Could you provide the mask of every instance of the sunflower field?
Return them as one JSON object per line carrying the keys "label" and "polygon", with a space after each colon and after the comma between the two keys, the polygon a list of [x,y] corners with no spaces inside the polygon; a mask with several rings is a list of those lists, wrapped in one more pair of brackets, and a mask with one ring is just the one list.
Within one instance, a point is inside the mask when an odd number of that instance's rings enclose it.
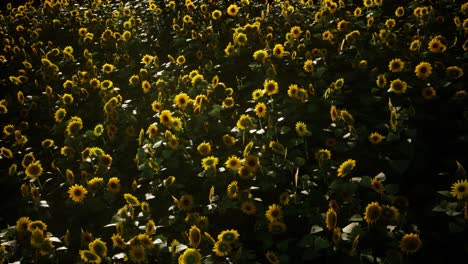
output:
{"label": "sunflower field", "polygon": [[468,163],[468,92],[465,81],[468,58],[468,2],[460,0],[161,0],[125,1],[103,0],[29,0],[21,3],[2,1],[0,16],[0,263],[390,263],[439,263],[468,256],[468,178],[464,168]]}

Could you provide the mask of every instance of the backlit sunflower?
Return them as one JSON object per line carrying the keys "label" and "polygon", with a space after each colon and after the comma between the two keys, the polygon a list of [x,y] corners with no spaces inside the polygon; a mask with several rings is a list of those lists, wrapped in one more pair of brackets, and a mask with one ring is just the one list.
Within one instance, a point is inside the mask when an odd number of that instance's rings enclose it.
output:
{"label": "backlit sunflower", "polygon": [[239,193],[238,192],[239,190],[238,186],[238,182],[237,181],[233,181],[227,186],[227,190],[226,193],[229,199],[234,199],[238,198]]}
{"label": "backlit sunflower", "polygon": [[392,59],[389,63],[388,67],[390,71],[395,73],[397,72],[401,72],[404,68],[405,64],[401,59],[397,58],[396,59]]}
{"label": "backlit sunflower", "polygon": [[379,204],[378,202],[373,202],[369,204],[368,204],[365,210],[365,218],[364,216],[365,221],[369,224],[373,224],[377,222],[380,218],[382,214],[382,208]]}
{"label": "backlit sunflower", "polygon": [[201,241],[201,232],[199,228],[195,225],[192,225],[189,231],[189,243],[191,247],[196,248],[198,247]]}
{"label": "backlit sunflower", "polygon": [[189,211],[192,209],[193,205],[193,197],[192,195],[184,194],[186,195],[182,195],[181,198],[177,201],[177,205],[180,210],[185,211]]}
{"label": "backlit sunflower", "polygon": [[270,264],[278,264],[280,263],[280,259],[279,258],[274,252],[268,251],[265,255],[265,257]]}
{"label": "backlit sunflower", "polygon": [[250,201],[245,201],[244,203],[243,201],[240,207],[240,208],[243,213],[247,215],[255,215],[257,213],[257,209],[254,203]]}
{"label": "backlit sunflower", "polygon": [[231,244],[226,242],[222,240],[218,240],[214,245],[212,250],[216,255],[217,256],[222,257],[226,256],[232,251],[232,247]]}
{"label": "backlit sunflower", "polygon": [[407,84],[406,82],[399,79],[394,79],[396,80],[392,80],[390,84],[390,89],[387,91],[397,94],[401,94],[406,93],[407,88]]}
{"label": "backlit sunflower", "polygon": [[237,230],[233,229],[229,230],[225,230],[220,233],[217,238],[219,241],[223,241],[231,244],[235,242],[239,239],[239,234]]}
{"label": "backlit sunflower", "polygon": [[107,185],[108,190],[114,193],[118,193],[120,190],[120,179],[116,177],[112,177],[110,178],[109,179]]}
{"label": "backlit sunflower", "polygon": [[217,157],[212,156],[208,156],[208,157],[203,158],[201,163],[204,170],[206,170],[215,169],[217,164],[218,164],[219,160]]}
{"label": "backlit sunflower", "polygon": [[253,56],[254,60],[264,63],[267,61],[268,57],[268,52],[265,50],[258,50],[254,52]]}
{"label": "backlit sunflower", "polygon": [[43,173],[43,169],[41,164],[40,161],[33,161],[26,167],[25,174],[30,178],[37,178],[37,177],[42,175]]}
{"label": "backlit sunflower", "polygon": [[421,62],[416,66],[415,71],[414,71],[417,77],[421,79],[425,79],[432,74],[432,67],[430,63],[426,62]]}
{"label": "backlit sunflower", "polygon": [[174,97],[174,102],[180,109],[185,109],[188,105],[190,101],[190,97],[185,93],[180,93]]}
{"label": "backlit sunflower", "polygon": [[331,151],[327,149],[319,149],[321,150],[317,151],[316,156],[317,160],[321,161],[330,160],[331,158]]}
{"label": "backlit sunflower", "polygon": [[355,167],[356,165],[356,161],[352,159],[348,159],[341,164],[337,170],[337,173],[338,177],[344,177],[350,173]]}
{"label": "backlit sunflower", "polygon": [[144,247],[140,245],[131,245],[130,248],[128,255],[130,260],[134,263],[144,263],[146,259],[146,252]]}
{"label": "backlit sunflower", "polygon": [[399,221],[400,214],[398,209],[396,207],[387,205],[382,205],[382,211],[381,220],[385,222],[386,223],[395,223]]}
{"label": "backlit sunflower", "polygon": [[275,141],[273,140],[269,142],[269,147],[276,153],[282,155],[284,155],[286,150],[284,146],[278,141]]}
{"label": "backlit sunflower", "polygon": [[370,183],[370,187],[376,192],[380,194],[383,194],[385,190],[384,186],[381,180],[374,178],[372,178]]}
{"label": "backlit sunflower", "polygon": [[198,153],[203,156],[206,156],[211,153],[211,144],[206,142],[203,142],[199,144],[197,148]]}
{"label": "backlit sunflower", "polygon": [[336,226],[337,222],[337,214],[333,208],[329,208],[327,212],[326,213],[325,220],[327,229],[331,231],[333,231]]}
{"label": "backlit sunflower", "polygon": [[283,212],[282,207],[276,204],[273,204],[268,206],[268,209],[265,214],[266,217],[269,222],[278,221],[283,217]]}
{"label": "backlit sunflower", "polygon": [[95,239],[95,240],[88,244],[90,251],[91,251],[101,257],[106,257],[107,255],[107,248],[106,243],[99,239]]}
{"label": "backlit sunflower", "polygon": [[60,108],[58,109],[57,109],[54,115],[55,122],[60,123],[63,121],[66,116],[67,112],[64,108]]}
{"label": "backlit sunflower", "polygon": [[374,132],[369,135],[368,140],[373,144],[378,144],[382,141],[384,137],[379,133],[378,132]]}
{"label": "backlit sunflower", "polygon": [[106,65],[105,63],[102,67],[102,71],[107,74],[111,73],[115,70],[115,66],[111,64],[106,63]]}
{"label": "backlit sunflower", "polygon": [[464,74],[463,69],[457,66],[450,66],[446,68],[446,72],[447,76],[451,79],[457,79],[463,76]]}
{"label": "backlit sunflower", "polygon": [[140,202],[136,197],[129,193],[125,193],[123,196],[126,201],[128,205],[130,205],[134,207],[136,207],[140,206],[141,203]]}
{"label": "backlit sunflower", "polygon": [[427,86],[422,89],[421,94],[422,95],[424,99],[429,100],[435,97],[437,93],[435,89],[434,88],[430,86]]}
{"label": "backlit sunflower", "polygon": [[248,115],[247,114],[243,114],[239,119],[236,124],[239,129],[242,130],[250,129],[254,126],[252,118]]}
{"label": "backlit sunflower", "polygon": [[411,234],[405,234],[400,241],[400,245],[399,246],[401,251],[406,254],[413,254],[417,252],[422,246],[422,242],[419,237],[419,235],[414,233],[409,233]]}
{"label": "backlit sunflower", "polygon": [[179,256],[178,260],[178,264],[201,264],[202,262],[202,256],[198,250],[193,248],[188,248]]}
{"label": "backlit sunflower", "polygon": [[268,231],[273,234],[280,234],[284,233],[287,229],[287,227],[285,223],[281,221],[277,220],[274,220],[268,224]]}
{"label": "backlit sunflower", "polygon": [[452,184],[450,193],[453,197],[459,199],[457,200],[462,200],[466,198],[468,198],[468,181],[465,179],[461,180],[459,180],[456,182]]}
{"label": "backlit sunflower", "polygon": [[82,260],[87,263],[101,263],[101,257],[100,257],[95,253],[89,250],[80,250],[79,252],[81,259]]}
{"label": "backlit sunflower", "polygon": [[74,202],[79,203],[83,201],[85,197],[88,192],[84,186],[76,184],[72,186],[68,189],[69,198],[73,200]]}

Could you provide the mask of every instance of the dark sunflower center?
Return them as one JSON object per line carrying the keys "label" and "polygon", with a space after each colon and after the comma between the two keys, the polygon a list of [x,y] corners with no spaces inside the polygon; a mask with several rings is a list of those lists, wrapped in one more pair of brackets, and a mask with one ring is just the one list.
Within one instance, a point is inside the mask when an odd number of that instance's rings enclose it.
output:
{"label": "dark sunflower center", "polygon": [[82,195],[82,191],[79,189],[75,189],[74,191],[74,195],[79,197],[80,196]]}
{"label": "dark sunflower center", "polygon": [[459,186],[458,185],[457,191],[461,193],[464,193],[466,191],[466,187],[463,185]]}

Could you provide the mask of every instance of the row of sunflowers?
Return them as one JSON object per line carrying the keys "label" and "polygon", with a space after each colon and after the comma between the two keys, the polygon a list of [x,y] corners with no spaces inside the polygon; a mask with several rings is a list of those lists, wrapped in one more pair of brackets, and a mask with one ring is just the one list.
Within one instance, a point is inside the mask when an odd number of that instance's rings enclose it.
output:
{"label": "row of sunflowers", "polygon": [[[29,0],[22,5],[6,4],[0,12],[0,35],[3,45],[0,53],[1,179],[3,198],[0,221],[0,263],[20,262],[29,263],[304,263],[312,261],[359,263],[414,263],[442,252],[434,251],[437,238],[449,243],[465,231],[468,218],[468,180],[462,164],[467,161],[467,91],[463,81],[468,53],[468,3],[459,1],[319,0],[260,1],[184,0],[115,1]],[[437,180],[424,185],[425,201],[418,191],[418,168],[429,164],[419,161],[431,153],[448,159],[450,169],[436,167]],[[437,151],[435,143],[426,141],[428,124],[449,125],[453,137],[445,139],[461,149],[446,157]],[[428,230],[426,219],[417,214],[426,206],[445,229]],[[452,246],[451,256],[468,254],[466,241],[461,247]]]}

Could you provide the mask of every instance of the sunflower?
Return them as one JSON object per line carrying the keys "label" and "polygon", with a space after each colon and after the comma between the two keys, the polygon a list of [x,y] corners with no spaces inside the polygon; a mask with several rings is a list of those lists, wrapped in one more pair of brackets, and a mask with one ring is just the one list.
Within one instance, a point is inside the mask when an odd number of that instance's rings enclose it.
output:
{"label": "sunflower", "polygon": [[241,162],[240,158],[235,155],[231,155],[225,163],[226,167],[227,168],[231,170],[236,171],[240,168],[241,164]]}
{"label": "sunflower", "polygon": [[131,245],[130,248],[128,255],[130,260],[135,263],[144,263],[146,258],[146,252],[144,247],[140,245]]}
{"label": "sunflower", "polygon": [[160,114],[160,122],[165,125],[170,125],[172,122],[172,113],[168,110],[163,110]]}
{"label": "sunflower", "polygon": [[239,33],[235,34],[234,40],[234,44],[238,46],[245,46],[247,44],[248,40],[247,35],[243,33]]}
{"label": "sunflower", "polygon": [[125,193],[123,196],[126,201],[128,205],[130,205],[134,207],[136,207],[140,206],[141,203],[140,202],[136,197],[129,193]]}
{"label": "sunflower", "polygon": [[198,250],[193,248],[188,248],[179,256],[178,260],[178,264],[201,264],[202,262],[202,256]]}
{"label": "sunflower", "polygon": [[178,200],[177,205],[180,210],[185,211],[189,211],[192,209],[193,205],[193,196],[191,195],[185,194],[187,195],[182,195],[180,199]]}
{"label": "sunflower", "polygon": [[338,176],[339,177],[344,177],[350,173],[355,167],[356,165],[356,161],[352,159],[348,159],[341,164],[337,170]]}
{"label": "sunflower", "polygon": [[368,140],[373,144],[378,144],[382,141],[384,137],[379,133],[378,132],[374,132],[369,135]]}
{"label": "sunflower", "polygon": [[247,215],[255,215],[257,213],[257,209],[254,203],[250,201],[244,201],[243,203],[242,201],[240,208],[243,213]]}
{"label": "sunflower", "polygon": [[249,171],[256,172],[259,167],[259,160],[257,156],[248,154],[250,155],[245,156],[243,164]]}
{"label": "sunflower", "polygon": [[395,15],[396,17],[400,17],[404,16],[405,12],[405,9],[401,6],[399,6],[395,11]]}
{"label": "sunflower", "polygon": [[310,133],[307,129],[307,125],[304,122],[298,121],[295,126],[296,133],[301,137],[302,137],[306,136],[309,132]]}
{"label": "sunflower", "polygon": [[452,184],[450,193],[453,197],[459,199],[457,200],[462,200],[468,197],[468,181],[465,179],[461,180],[459,180],[456,182]]}
{"label": "sunflower", "polygon": [[14,134],[15,130],[14,125],[10,124],[6,125],[3,128],[3,132],[6,136],[10,136]]}
{"label": "sunflower", "polygon": [[108,168],[111,167],[113,158],[108,154],[104,154],[100,156],[99,155],[98,164],[104,168]]}
{"label": "sunflower", "polygon": [[296,98],[298,97],[299,89],[298,85],[295,84],[291,84],[288,88],[288,96],[292,98]]}
{"label": "sunflower", "polygon": [[218,20],[222,15],[222,12],[219,10],[216,10],[212,11],[211,15],[214,20]]}
{"label": "sunflower", "polygon": [[432,67],[430,63],[425,62],[421,62],[416,66],[415,71],[414,71],[417,77],[421,79],[425,79],[430,75],[432,74]]}
{"label": "sunflower", "polygon": [[231,146],[235,145],[236,142],[236,138],[230,135],[226,134],[222,136],[223,143],[227,146]]}
{"label": "sunflower", "polygon": [[277,93],[278,93],[278,83],[274,80],[265,80],[264,83],[264,93],[265,93],[269,96],[271,96]]}
{"label": "sunflower", "polygon": [[230,108],[234,106],[235,105],[235,101],[233,97],[229,96],[225,98],[222,103],[223,108]]}
{"label": "sunflower", "polygon": [[138,83],[140,79],[138,75],[135,74],[133,75],[129,78],[129,81],[130,85],[134,86]]}
{"label": "sunflower", "polygon": [[421,94],[422,95],[424,99],[429,100],[435,97],[437,93],[435,89],[434,88],[430,86],[427,86],[422,89]]}
{"label": "sunflower", "polygon": [[379,74],[381,75],[378,75],[376,82],[377,87],[382,88],[384,88],[386,86],[387,82],[386,76],[383,74]]}
{"label": "sunflower", "polygon": [[87,186],[88,187],[86,187],[89,192],[96,192],[103,187],[104,183],[104,179],[100,177],[93,177],[92,179],[88,181]]}
{"label": "sunflower", "polygon": [[266,113],[267,108],[266,105],[262,102],[259,103],[258,102],[255,108],[256,115],[259,117],[263,117],[267,114]]}
{"label": "sunflower", "polygon": [[389,63],[388,67],[391,72],[395,72],[394,73],[403,71],[405,64],[401,59],[397,58],[396,59],[392,59]]}
{"label": "sunflower", "polygon": [[243,114],[239,119],[236,124],[237,126],[240,130],[244,130],[253,128],[254,125],[252,119],[249,115],[245,114]]}
{"label": "sunflower", "polygon": [[254,60],[264,63],[267,61],[268,57],[269,56],[267,51],[263,50],[258,50],[254,52],[253,56]]}
{"label": "sunflower", "polygon": [[398,124],[398,115],[395,109],[393,109],[390,114],[390,126],[393,130],[396,129],[396,128]]}
{"label": "sunflower", "polygon": [[105,80],[101,82],[101,90],[107,90],[113,87],[113,82],[109,80]]}
{"label": "sunflower", "polygon": [[27,230],[31,232],[37,229],[42,230],[40,231],[45,231],[47,229],[47,225],[42,221],[40,220],[36,220],[34,221],[29,221],[27,228]]}
{"label": "sunflower", "polygon": [[381,180],[374,178],[372,180],[371,178],[370,186],[374,191],[380,194],[383,194],[385,190],[384,186]]}
{"label": "sunflower", "polygon": [[218,158],[213,156],[209,156],[202,159],[202,166],[204,170],[215,169],[217,164],[218,164],[219,160]]}
{"label": "sunflower", "polygon": [[379,204],[378,202],[373,202],[369,204],[368,204],[365,210],[365,221],[369,224],[373,224],[377,222],[380,218],[382,214],[382,208]]}
{"label": "sunflower", "polygon": [[285,52],[284,49],[283,45],[279,44],[276,44],[273,49],[273,55],[277,58],[281,58],[283,57]]}
{"label": "sunflower", "polygon": [[200,143],[197,148],[198,153],[203,156],[206,156],[211,153],[211,144],[204,141],[205,142]]}
{"label": "sunflower", "polygon": [[413,254],[417,252],[422,246],[422,242],[420,239],[418,234],[411,233],[409,234],[405,234],[402,238],[399,246],[401,251],[406,254]]}
{"label": "sunflower", "polygon": [[204,76],[200,74],[196,74],[191,80],[191,83],[193,87],[194,87],[200,83],[204,81]]}
{"label": "sunflower", "polygon": [[283,222],[278,220],[274,220],[268,224],[268,229],[270,233],[275,234],[281,234],[285,232],[287,228],[286,224]]}
{"label": "sunflower", "polygon": [[445,51],[446,49],[446,47],[441,41],[438,37],[432,38],[428,45],[429,52],[430,51],[434,53],[440,53]]}
{"label": "sunflower", "polygon": [[321,150],[317,151],[316,155],[316,159],[320,161],[330,160],[331,158],[331,151],[327,149],[319,149]]}
{"label": "sunflower", "polygon": [[218,241],[223,241],[227,243],[231,244],[235,242],[239,239],[239,234],[237,230],[233,229],[229,230],[225,230],[220,233],[217,237]]}
{"label": "sunflower", "polygon": [[300,27],[298,26],[294,26],[290,29],[290,33],[292,37],[296,39],[299,38],[300,34],[301,36],[302,31]]}
{"label": "sunflower", "polygon": [[195,225],[192,225],[189,231],[189,243],[193,248],[197,248],[199,245],[201,241],[201,232],[199,228]]}
{"label": "sunflower", "polygon": [[101,257],[106,257],[107,255],[107,248],[106,243],[99,239],[95,239],[95,240],[88,244],[90,251],[91,251]]}
{"label": "sunflower", "polygon": [[153,139],[157,137],[158,136],[158,132],[159,130],[157,125],[156,124],[152,124],[148,127],[147,131],[148,133],[148,137],[151,139]]}
{"label": "sunflower", "polygon": [[141,62],[147,66],[153,62],[154,58],[154,57],[148,54],[146,54],[142,57]]}
{"label": "sunflower", "polygon": [[114,193],[118,193],[120,190],[120,179],[116,177],[110,177],[107,184],[107,189],[112,192]]}
{"label": "sunflower", "polygon": [[80,250],[79,253],[82,260],[87,263],[101,263],[101,258],[95,253],[89,250]]}
{"label": "sunflower", "polygon": [[273,205],[269,205],[268,209],[265,214],[266,217],[269,222],[278,221],[283,217],[283,214],[282,207],[276,204],[271,204]]}
{"label": "sunflower", "polygon": [[382,205],[382,211],[381,220],[388,223],[394,223],[399,221],[400,214],[398,209],[396,207],[387,205]]}
{"label": "sunflower", "polygon": [[239,188],[238,187],[238,183],[237,181],[233,181],[227,186],[227,190],[226,192],[229,199],[234,199],[238,198],[238,192]]}
{"label": "sunflower", "polygon": [[41,164],[40,161],[32,161],[26,168],[25,173],[28,177],[33,179],[39,177],[37,176],[41,176],[43,173],[43,169]]}
{"label": "sunflower", "polygon": [[260,98],[263,97],[264,93],[265,92],[261,89],[257,89],[253,91],[252,94],[252,99],[256,101]]}
{"label": "sunflower", "polygon": [[278,141],[275,141],[273,140],[269,142],[269,147],[276,153],[282,155],[284,155],[286,151],[285,147]]}
{"label": "sunflower", "polygon": [[57,109],[57,110],[54,115],[54,118],[57,123],[61,123],[64,119],[67,113],[65,109],[64,108],[61,108]]}
{"label": "sunflower", "polygon": [[0,150],[1,155],[5,157],[6,158],[11,159],[13,157],[13,153],[10,149],[3,147],[1,147]]}
{"label": "sunflower", "polygon": [[105,63],[102,67],[102,71],[107,74],[109,74],[113,72],[115,68],[115,66],[111,64],[106,63],[106,65]]}
{"label": "sunflower", "polygon": [[190,97],[185,93],[180,93],[174,97],[174,102],[180,109],[185,109],[188,105],[190,101]]}
{"label": "sunflower", "polygon": [[68,191],[69,195],[69,198],[73,200],[74,202],[78,203],[83,201],[85,197],[88,192],[84,186],[76,184],[72,186],[70,186]]}
{"label": "sunflower", "polygon": [[20,233],[24,233],[24,232],[28,231],[28,227],[31,222],[32,221],[28,218],[30,217],[22,217],[18,219],[16,223],[16,231]]}
{"label": "sunflower", "polygon": [[231,244],[222,240],[218,240],[214,245],[212,250],[216,255],[217,256],[222,257],[226,256],[232,251],[232,247]]}
{"label": "sunflower", "polygon": [[227,9],[228,16],[229,15],[233,17],[237,15],[239,10],[237,5],[235,4],[231,4]]}
{"label": "sunflower", "polygon": [[265,255],[265,257],[270,264],[278,264],[280,263],[280,259],[279,258],[274,252],[268,251],[267,252]]}
{"label": "sunflower", "polygon": [[401,94],[406,93],[407,88],[407,84],[406,82],[399,79],[394,79],[396,80],[392,80],[390,84],[390,89],[387,91],[392,92],[397,94]]}
{"label": "sunflower", "polygon": [[66,131],[68,136],[73,136],[77,135],[79,131],[83,128],[83,123],[81,118],[76,116],[73,116],[67,125]]}
{"label": "sunflower", "polygon": [[331,231],[336,227],[337,221],[337,214],[333,208],[329,208],[326,214],[325,219],[327,229]]}
{"label": "sunflower", "polygon": [[123,249],[127,247],[127,245],[125,241],[120,234],[113,234],[111,238],[114,247],[119,247],[117,248]]}
{"label": "sunflower", "polygon": [[307,72],[311,73],[315,70],[314,69],[313,61],[309,59],[305,61],[303,67],[303,69]]}
{"label": "sunflower", "polygon": [[143,90],[144,93],[148,93],[151,89],[152,87],[150,82],[146,80],[144,80],[143,82],[142,80],[141,86]]}
{"label": "sunflower", "polygon": [[464,74],[463,69],[457,66],[450,66],[446,68],[446,72],[447,76],[451,79],[457,79],[463,76]]}

